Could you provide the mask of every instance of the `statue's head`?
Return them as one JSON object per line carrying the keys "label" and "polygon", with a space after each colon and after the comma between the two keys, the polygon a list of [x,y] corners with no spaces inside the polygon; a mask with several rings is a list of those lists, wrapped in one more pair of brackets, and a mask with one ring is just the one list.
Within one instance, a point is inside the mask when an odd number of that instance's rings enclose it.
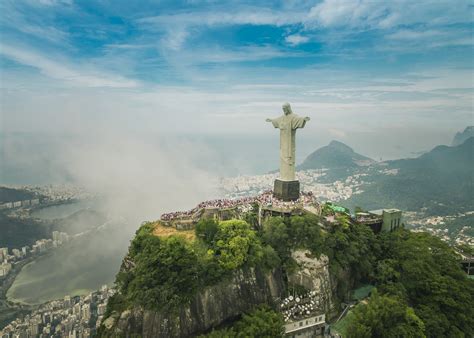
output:
{"label": "statue's head", "polygon": [[284,103],[282,107],[284,114],[287,115],[291,114],[292,112],[290,104],[287,102],[288,103]]}

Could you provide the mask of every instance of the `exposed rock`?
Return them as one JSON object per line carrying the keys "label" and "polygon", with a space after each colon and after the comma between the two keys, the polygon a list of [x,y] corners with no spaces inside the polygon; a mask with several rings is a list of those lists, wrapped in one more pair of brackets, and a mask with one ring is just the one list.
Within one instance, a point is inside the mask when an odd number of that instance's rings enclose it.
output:
{"label": "exposed rock", "polygon": [[331,284],[329,269],[329,260],[327,256],[323,255],[317,258],[312,255],[309,250],[296,250],[292,252],[292,258],[296,261],[300,268],[294,272],[288,275],[288,281],[289,285],[293,284],[302,286],[311,291],[315,291],[319,297],[318,303],[323,311],[327,312],[332,309]]}
{"label": "exposed rock", "polygon": [[110,317],[104,321],[104,325],[107,329],[104,335],[111,336],[124,336],[129,337],[133,336],[152,337],[181,337],[193,335],[205,332],[227,321],[234,319],[244,312],[251,310],[253,306],[264,303],[274,305],[276,301],[284,292],[284,284],[281,270],[276,270],[266,273],[258,269],[237,270],[230,279],[225,280],[214,286],[203,289],[196,295],[189,305],[183,306],[174,313],[162,313],[135,308],[121,313],[118,320]]}
{"label": "exposed rock", "polygon": [[112,315],[105,320],[104,320],[103,324],[106,329],[109,330],[115,325],[116,318],[117,317]]}

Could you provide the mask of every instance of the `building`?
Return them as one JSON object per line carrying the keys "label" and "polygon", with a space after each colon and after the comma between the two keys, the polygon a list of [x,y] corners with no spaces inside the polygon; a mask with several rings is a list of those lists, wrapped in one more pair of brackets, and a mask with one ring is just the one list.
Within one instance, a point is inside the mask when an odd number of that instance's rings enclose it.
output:
{"label": "building", "polygon": [[0,262],[5,261],[7,260],[8,254],[8,248],[4,247],[5,248],[0,248]]}
{"label": "building", "polygon": [[463,257],[461,261],[461,265],[463,270],[468,274],[466,275],[474,275],[474,256],[470,256],[472,257]]}
{"label": "building", "polygon": [[356,222],[363,224],[370,227],[374,233],[379,233],[382,231],[383,219],[383,218],[378,215],[373,214],[368,212],[357,212],[356,215]]}
{"label": "building", "polygon": [[323,314],[318,315],[300,319],[285,323],[284,327],[285,329],[285,336],[292,337],[323,337],[325,330],[326,326],[325,321],[325,315]]}
{"label": "building", "polygon": [[10,263],[2,263],[0,266],[0,277],[4,277],[8,275],[12,268],[12,264]]}
{"label": "building", "polygon": [[73,306],[72,313],[78,317],[80,317],[81,313],[81,305],[82,304],[78,303]]}
{"label": "building", "polygon": [[364,224],[372,228],[375,233],[384,232],[390,232],[404,226],[402,219],[402,211],[398,209],[381,209],[377,210],[373,210],[368,212],[358,212],[356,215],[356,221],[361,224]]}
{"label": "building", "polygon": [[52,233],[52,237],[53,241],[59,241],[60,239],[60,232],[58,231],[53,231]]}
{"label": "building", "polygon": [[0,209],[11,209],[13,206],[13,202],[7,202],[5,203],[4,203],[0,205]]}
{"label": "building", "polygon": [[106,306],[107,308],[106,304],[99,304],[97,308],[97,313],[99,316],[103,316],[104,315],[106,311]]}
{"label": "building", "polygon": [[12,252],[16,259],[17,258],[21,258],[23,255],[22,251],[18,249],[12,249]]}
{"label": "building", "polygon": [[84,321],[89,321],[91,317],[91,308],[90,303],[87,303],[83,305],[82,304],[81,313],[82,316],[81,316]]}
{"label": "building", "polygon": [[64,232],[60,232],[59,237],[60,242],[63,243],[67,242],[69,240],[69,236],[68,234]]}

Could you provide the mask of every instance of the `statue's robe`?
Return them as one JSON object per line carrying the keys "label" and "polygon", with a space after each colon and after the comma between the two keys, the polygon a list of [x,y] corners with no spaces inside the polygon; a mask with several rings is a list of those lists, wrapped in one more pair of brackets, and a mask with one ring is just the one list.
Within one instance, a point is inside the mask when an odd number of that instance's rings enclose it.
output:
{"label": "statue's robe", "polygon": [[272,120],[273,127],[280,129],[280,180],[289,181],[295,180],[295,139],[296,129],[305,127],[306,122],[305,118],[297,116],[296,114],[291,113]]}

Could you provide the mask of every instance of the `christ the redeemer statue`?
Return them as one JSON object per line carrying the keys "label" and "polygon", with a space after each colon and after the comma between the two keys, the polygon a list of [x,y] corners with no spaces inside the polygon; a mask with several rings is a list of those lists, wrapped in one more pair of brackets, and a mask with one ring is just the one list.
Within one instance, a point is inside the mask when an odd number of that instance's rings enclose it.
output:
{"label": "christ the redeemer statue", "polygon": [[295,178],[295,141],[296,129],[305,127],[306,122],[311,119],[308,117],[300,117],[293,113],[289,103],[286,103],[282,106],[284,115],[274,119],[267,119],[266,122],[272,122],[273,126],[280,129],[280,179],[275,180],[274,191],[274,195],[278,198],[285,200],[295,200],[299,198],[299,182]]}

